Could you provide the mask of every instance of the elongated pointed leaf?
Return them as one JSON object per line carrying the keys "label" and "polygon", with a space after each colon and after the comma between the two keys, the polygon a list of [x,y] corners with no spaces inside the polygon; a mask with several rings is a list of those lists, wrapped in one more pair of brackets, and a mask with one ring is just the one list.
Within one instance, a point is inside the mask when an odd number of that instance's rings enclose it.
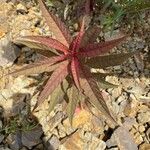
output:
{"label": "elongated pointed leaf", "polygon": [[103,78],[102,79],[106,77],[107,76],[111,76],[115,74],[113,73],[107,73],[95,72],[91,72],[92,76],[96,79],[97,79],[101,78],[99,79]]}
{"label": "elongated pointed leaf", "polygon": [[[14,42],[16,43],[23,44],[31,48],[44,49],[50,50],[55,49],[56,49],[62,52],[66,53],[68,50],[68,48],[57,40],[52,38],[48,36],[25,36],[20,38],[19,38]],[[54,50],[53,52],[55,52]]]}
{"label": "elongated pointed leaf", "polygon": [[77,8],[76,12],[77,18],[81,18],[83,16],[90,16],[91,13],[93,9],[93,3],[94,5],[93,0],[80,0],[77,4]]}
{"label": "elongated pointed leaf", "polygon": [[52,53],[54,55],[58,55],[60,54],[56,51],[58,50],[53,49],[41,44],[42,43],[34,42],[36,41],[31,41],[27,40],[29,41],[21,40],[21,38],[19,39],[17,39],[13,42],[17,44],[21,44],[25,45],[30,48],[38,52],[39,54],[41,49],[42,51],[41,50],[41,54],[43,50],[44,51],[46,52],[44,53]]}
{"label": "elongated pointed leaf", "polygon": [[106,103],[98,87],[96,82],[95,81],[92,77],[90,73],[90,72],[87,71],[85,67],[82,66],[81,71],[82,78],[80,80],[81,86],[84,91],[84,94],[89,98],[89,102],[93,105],[100,111],[101,111],[103,115],[104,114],[106,118],[110,119],[112,122],[112,123],[116,124],[116,122],[113,115],[113,118],[111,114],[112,113],[110,113]]}
{"label": "elongated pointed leaf", "polygon": [[80,89],[79,75],[79,63],[77,58],[75,56],[73,59],[72,57],[71,66],[71,70],[74,81],[77,88]]}
{"label": "elongated pointed leaf", "polygon": [[65,92],[66,91],[68,87],[68,83],[67,80],[65,80],[62,82],[63,83],[59,85],[54,91],[51,95],[50,99],[49,112],[50,113],[59,102],[64,98]]}
{"label": "elongated pointed leaf", "polygon": [[[92,17],[91,15],[93,10],[93,1],[91,0],[86,0],[85,3],[85,10],[83,12],[83,14],[82,14],[85,19],[85,27],[88,27],[91,21]],[[82,19],[82,16],[81,17]]]}
{"label": "elongated pointed leaf", "polygon": [[36,49],[32,48],[32,50],[36,52],[41,55],[43,55],[39,57],[41,57],[48,58],[59,55],[58,51],[57,54],[51,51],[56,51],[51,49],[52,50],[47,50],[43,49],[45,50],[41,49]]}
{"label": "elongated pointed leaf", "polygon": [[123,37],[109,41],[104,42],[95,44],[90,44],[87,46],[81,49],[80,50],[79,55],[81,55],[83,57],[97,57],[97,56],[108,52],[113,48],[115,47],[120,43],[127,37],[125,36],[123,36]]}
{"label": "elongated pointed leaf", "polygon": [[135,52],[123,53],[118,54],[106,55],[93,58],[89,59],[86,60],[86,64],[90,67],[95,68],[104,68],[112,66],[120,65],[121,64],[125,61],[130,57],[131,57],[138,52],[136,50]]}
{"label": "elongated pointed leaf", "polygon": [[84,27],[85,23],[85,19],[83,16],[82,21],[82,22],[80,30],[78,34],[74,40],[73,41],[71,45],[71,50],[74,52],[78,52],[82,38],[84,34],[84,29],[85,25]]}
{"label": "elongated pointed leaf", "polygon": [[94,0],[86,0],[85,9],[85,14],[90,14],[93,10],[94,4]]}
{"label": "elongated pointed leaf", "polygon": [[119,85],[115,85],[106,81],[104,80],[106,79],[98,78],[97,80],[98,82],[97,83],[100,89],[104,89],[113,88],[117,88],[118,86]]}
{"label": "elongated pointed leaf", "polygon": [[100,27],[94,26],[90,26],[85,33],[81,42],[80,47],[82,48],[86,46],[88,44],[94,43],[99,35],[101,30]]}
{"label": "elongated pointed leaf", "polygon": [[39,62],[28,65],[18,70],[8,74],[9,75],[17,76],[20,75],[27,75],[41,73],[46,71],[50,72],[57,68],[59,65],[60,64],[55,64],[56,62],[61,61],[64,59],[64,56],[55,56],[53,57],[52,57],[43,61],[39,61]]}
{"label": "elongated pointed leaf", "polygon": [[67,60],[62,62],[61,62],[59,67],[55,70],[47,82],[47,83],[44,88],[42,92],[40,94],[38,98],[38,100],[36,106],[35,105],[34,110],[41,104],[42,104],[47,97],[54,91],[57,87],[65,78],[68,74],[68,67],[69,61]]}
{"label": "elongated pointed leaf", "polygon": [[89,15],[91,11],[91,6],[90,8],[91,4],[91,0],[86,0],[85,3],[85,10],[84,15]]}
{"label": "elongated pointed leaf", "polygon": [[97,71],[96,72],[94,68],[94,73],[92,70],[89,66],[85,65],[85,64],[84,62],[84,67],[86,67],[86,71],[87,69],[89,73],[90,72],[92,77],[96,78],[94,79],[98,79],[101,78],[99,79],[103,78],[102,79],[106,77],[107,76],[111,76],[115,74],[113,73],[105,73]]}
{"label": "elongated pointed leaf", "polygon": [[75,86],[74,85],[69,89],[68,89],[67,93],[69,100],[69,102],[67,106],[67,114],[69,118],[69,120],[72,126],[72,124],[73,116],[75,112],[76,107],[79,100],[78,98],[79,94],[79,92]]}
{"label": "elongated pointed leaf", "polygon": [[50,29],[53,33],[57,40],[59,41],[69,48],[69,44],[70,44],[72,40],[70,34],[68,30],[65,26],[63,22],[58,18],[48,11],[48,10],[44,2],[42,1],[44,0],[39,0],[40,10],[41,8],[42,14],[44,17]]}
{"label": "elongated pointed leaf", "polygon": [[51,72],[55,70],[59,65],[60,64],[50,65],[46,63],[44,64],[32,64],[25,67],[14,72],[10,73],[10,75],[16,76],[23,75],[38,74],[45,72]]}

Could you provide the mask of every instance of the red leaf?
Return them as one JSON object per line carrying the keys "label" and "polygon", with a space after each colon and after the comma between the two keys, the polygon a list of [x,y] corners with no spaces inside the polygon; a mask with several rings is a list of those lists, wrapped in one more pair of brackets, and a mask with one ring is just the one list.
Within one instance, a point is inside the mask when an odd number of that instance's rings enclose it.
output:
{"label": "red leaf", "polygon": [[81,0],[77,3],[77,7],[76,14],[79,19],[81,16],[89,16],[92,11],[93,11],[93,7],[94,3],[93,0],[82,0],[81,2]]}
{"label": "red leaf", "polygon": [[90,11],[94,11],[93,10],[94,5],[93,7],[94,4],[94,0],[86,0],[85,7],[85,14],[90,14],[92,12]]}
{"label": "red leaf", "polygon": [[84,34],[84,30],[85,20],[83,19],[85,19],[83,16],[81,27],[79,32],[75,39],[73,41],[70,48],[71,48],[72,52],[77,52],[80,46],[81,41]]}
{"label": "red leaf", "polygon": [[27,75],[32,74],[41,73],[45,71],[49,71],[50,72],[54,70],[57,66],[58,65],[52,65],[59,61],[61,61],[65,59],[65,57],[63,56],[55,56],[48,59],[43,60],[45,61],[39,61],[39,62],[28,65],[25,67],[13,72],[8,74],[9,75],[14,75],[14,76],[18,75],[16,76],[21,75]]}
{"label": "red leaf", "polygon": [[80,45],[81,48],[86,46],[88,44],[94,43],[99,35],[101,30],[100,27],[96,26],[92,26],[88,28],[83,37]]}
{"label": "red leaf", "polygon": [[123,41],[126,37],[127,36],[123,36],[123,37],[109,41],[108,41],[101,43],[93,44],[89,44],[89,45],[85,47],[80,49],[79,55],[81,55],[83,57],[95,57],[101,55],[101,54],[109,52],[109,51]]}
{"label": "red leaf", "polygon": [[46,98],[54,91],[57,87],[65,78],[68,74],[68,67],[69,61],[67,60],[62,62],[61,62],[59,67],[55,70],[48,81],[43,90],[40,94],[38,98],[37,104],[36,105],[34,109],[36,109],[39,105],[43,103]]}
{"label": "red leaf", "polygon": [[71,63],[71,70],[72,74],[75,84],[76,85],[79,90],[80,88],[79,75],[79,63],[77,58],[75,57],[73,57]]}
{"label": "red leaf", "polygon": [[43,15],[44,16],[47,23],[50,29],[54,34],[54,35],[58,41],[59,41],[69,48],[69,46],[72,40],[71,36],[68,30],[65,26],[63,22],[57,17],[53,15],[53,14],[49,12],[44,2],[42,1],[44,0],[39,0],[39,4]]}
{"label": "red leaf", "polygon": [[45,36],[25,36],[23,37],[22,37],[15,41],[15,42],[24,44],[28,46],[28,43],[30,43],[32,44],[30,45],[35,44],[33,45],[40,44],[41,49],[49,49],[53,48],[63,52],[66,53],[68,50],[68,48],[57,40],[50,37],[48,36],[43,37]]}
{"label": "red leaf", "polygon": [[81,86],[84,91],[84,94],[90,99],[89,102],[91,103],[99,110],[105,115],[105,117],[109,118],[112,122],[112,123],[116,124],[116,122],[114,118],[110,113],[106,103],[102,95],[100,90],[99,89],[95,80],[93,79],[91,74],[85,67],[81,66],[80,70],[82,78],[80,78],[80,80]]}

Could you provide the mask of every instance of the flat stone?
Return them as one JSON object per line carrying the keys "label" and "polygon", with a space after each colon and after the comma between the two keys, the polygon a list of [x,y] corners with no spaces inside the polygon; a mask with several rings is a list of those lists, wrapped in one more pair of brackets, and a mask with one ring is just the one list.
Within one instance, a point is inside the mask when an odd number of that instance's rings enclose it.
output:
{"label": "flat stone", "polygon": [[144,125],[140,125],[138,130],[140,131],[138,132],[142,132],[141,133],[145,131],[145,129]]}
{"label": "flat stone", "polygon": [[143,139],[140,133],[138,132],[136,132],[135,136],[134,134],[135,143],[138,145],[140,145],[143,141]]}
{"label": "flat stone", "polygon": [[122,127],[117,128],[114,132],[110,139],[106,142],[108,147],[116,146],[116,145],[122,150],[138,150],[138,146],[135,142],[133,138],[130,134],[128,130],[127,128],[126,130],[126,128],[122,126]]}
{"label": "flat stone", "polygon": [[[90,120],[92,119],[92,114],[90,112],[83,109],[83,111],[82,109],[79,113],[75,114],[74,118],[73,119],[73,123],[72,127],[74,128],[78,128],[84,126],[85,124],[89,126],[91,126]],[[63,124],[64,124],[65,128],[68,128],[70,125],[69,119],[66,119]]]}
{"label": "flat stone", "polygon": [[22,135],[22,144],[30,149],[31,148],[34,146],[39,145],[37,144],[41,143],[41,136],[43,133],[42,128],[39,126],[29,131],[23,132]]}
{"label": "flat stone", "polygon": [[90,149],[97,150],[105,150],[106,146],[106,143],[103,141],[99,139],[92,134],[88,132],[86,134],[82,135],[82,132],[79,130],[75,133],[64,142],[64,144],[62,144],[60,148],[61,148],[65,150],[72,150],[70,149],[78,150],[92,150]]}
{"label": "flat stone", "polygon": [[54,149],[54,150],[59,148],[60,144],[60,142],[57,136],[53,135],[52,136],[49,140],[48,140],[46,144],[46,148],[49,150],[50,149]]}
{"label": "flat stone", "polygon": [[137,119],[128,117],[124,119],[125,121],[123,124],[124,127],[129,130],[131,129],[133,125],[137,124],[136,120]]}
{"label": "flat stone", "polygon": [[139,109],[139,102],[136,100],[133,99],[129,102],[128,102],[124,110],[124,114],[129,117],[135,117],[135,116]]}
{"label": "flat stone", "polygon": [[14,150],[18,150],[22,147],[21,140],[21,136],[20,132],[15,133],[17,134],[10,134],[7,138],[8,143],[11,149]]}
{"label": "flat stone", "polygon": [[20,49],[11,42],[9,37],[7,37],[9,36],[5,37],[0,40],[0,66],[4,67],[8,67],[12,66],[13,63],[19,55],[20,51]]}
{"label": "flat stone", "polygon": [[150,111],[148,111],[144,113],[139,113],[137,118],[139,123],[145,124],[144,123],[150,122]]}
{"label": "flat stone", "polygon": [[150,148],[150,144],[145,143],[141,145],[140,144],[139,150],[149,150]]}

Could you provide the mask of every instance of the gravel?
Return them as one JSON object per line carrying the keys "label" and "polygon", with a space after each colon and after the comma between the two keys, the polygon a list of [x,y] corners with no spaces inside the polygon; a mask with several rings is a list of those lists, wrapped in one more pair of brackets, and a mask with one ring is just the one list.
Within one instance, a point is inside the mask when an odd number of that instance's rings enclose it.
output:
{"label": "gravel", "polygon": [[[86,110],[82,110],[80,113],[75,115],[73,126],[70,126],[68,119],[62,110],[62,105],[58,105],[50,114],[48,111],[49,105],[48,101],[44,102],[37,112],[36,112],[31,116],[43,126],[37,134],[34,131],[29,133],[25,132],[22,132],[22,137],[19,143],[17,133],[12,133],[6,134],[0,133],[0,150],[18,149],[25,150],[31,149],[36,150],[41,149],[56,149],[67,150],[69,149],[102,150],[106,149],[111,150],[137,150],[137,149],[141,150],[150,149],[150,132],[149,128],[150,122],[150,107],[149,103],[150,95],[150,79],[149,77],[150,61],[147,61],[149,57],[150,35],[147,33],[150,32],[150,24],[149,13],[143,12],[143,25],[137,27],[133,30],[130,38],[122,45],[117,48],[113,49],[113,53],[117,53],[121,50],[124,52],[136,50],[142,50],[139,54],[130,59],[125,63],[119,66],[111,67],[106,70],[116,74],[115,75],[107,76],[105,80],[120,86],[118,88],[112,89],[108,89],[105,91],[109,96],[108,104],[111,106],[113,111],[117,114],[117,118],[120,126],[116,128],[111,127],[108,121],[101,118],[103,117],[97,117]],[[30,1],[25,3],[19,2],[11,2],[7,3],[3,0],[0,6],[0,14],[6,12],[4,16],[0,15],[0,77],[12,70],[14,70],[27,63],[31,63],[39,57],[35,53],[28,48],[14,45],[11,40],[20,36],[31,35],[52,35],[48,27],[42,18],[37,6]],[[5,129],[7,120],[11,120],[10,116],[16,117],[20,111],[24,111],[24,110],[28,104],[32,109],[35,104],[37,96],[21,99],[20,97],[16,97],[18,101],[22,101],[20,104],[14,103],[13,95],[17,93],[32,95],[36,87],[31,87],[27,88],[28,85],[36,82],[36,79],[22,76],[16,78],[6,77],[0,80],[0,105],[2,106],[0,114],[0,130]],[[73,16],[70,16],[72,6],[68,5],[66,9],[62,3],[61,3],[59,3],[60,8],[56,8],[55,3],[51,9],[56,13],[60,13],[60,16],[65,16],[65,20],[69,22],[68,24],[73,34],[77,31],[78,25],[74,21],[68,20]],[[110,39],[110,32],[104,33],[103,28],[101,33],[106,39]],[[127,32],[130,30],[128,25],[122,25],[120,29]],[[98,12],[96,12],[94,20],[99,20]],[[91,111],[100,116],[100,114],[94,109]],[[113,34],[119,33],[119,29],[117,29]],[[137,24],[139,23],[133,20],[132,24]],[[35,135],[37,139],[33,139],[31,135]],[[65,14],[63,14],[63,8],[65,8]],[[2,20],[7,20],[2,24]],[[37,80],[41,80],[41,75]],[[64,4],[68,4],[67,0]],[[30,102],[26,100],[30,98]]]}

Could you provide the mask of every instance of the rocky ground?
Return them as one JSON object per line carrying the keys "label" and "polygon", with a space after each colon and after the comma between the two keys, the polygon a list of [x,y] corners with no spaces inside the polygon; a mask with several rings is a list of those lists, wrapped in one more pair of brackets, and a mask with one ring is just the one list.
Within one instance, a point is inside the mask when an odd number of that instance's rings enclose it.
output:
{"label": "rocky ground", "polygon": [[[122,123],[122,126],[115,128],[112,127],[110,123],[102,118],[99,118],[84,110],[75,115],[72,128],[70,125],[68,119],[62,109],[61,105],[58,105],[53,112],[49,113],[49,109],[48,100],[41,106],[37,112],[31,113],[31,109],[36,103],[37,94],[32,96],[38,85],[45,76],[43,74],[34,76],[20,76],[16,78],[12,77],[4,76],[6,74],[36,60],[40,56],[28,48],[15,45],[10,41],[17,37],[27,35],[52,35],[48,27],[42,18],[37,6],[30,1],[23,3],[14,1],[6,2],[6,0],[1,0],[0,7],[0,88],[0,150],[20,150],[18,149],[25,150],[29,149],[38,150],[49,150],[53,149],[66,150],[135,150],[150,150],[150,67],[150,55],[149,51],[150,43],[150,12],[143,12],[143,22],[141,23],[133,21],[132,26],[125,23],[119,29],[127,32],[132,30],[131,37],[122,45],[112,51],[113,52],[124,51],[122,52],[137,50],[141,50],[141,52],[122,65],[107,69],[106,71],[110,71],[114,73],[114,75],[106,77],[106,80],[112,83],[119,85],[118,88],[105,90],[105,92],[109,97],[108,103],[117,115],[118,122]],[[67,21],[69,18],[67,12],[70,8],[66,8],[64,14],[62,15],[61,5],[56,10],[55,5],[53,6],[55,12],[59,12]],[[69,23],[72,33],[76,31],[78,25],[70,21]],[[104,32],[102,29],[101,36],[106,39],[110,39],[109,32]],[[95,20],[100,19],[96,15]],[[116,33],[120,30],[115,30],[114,33]]]}

